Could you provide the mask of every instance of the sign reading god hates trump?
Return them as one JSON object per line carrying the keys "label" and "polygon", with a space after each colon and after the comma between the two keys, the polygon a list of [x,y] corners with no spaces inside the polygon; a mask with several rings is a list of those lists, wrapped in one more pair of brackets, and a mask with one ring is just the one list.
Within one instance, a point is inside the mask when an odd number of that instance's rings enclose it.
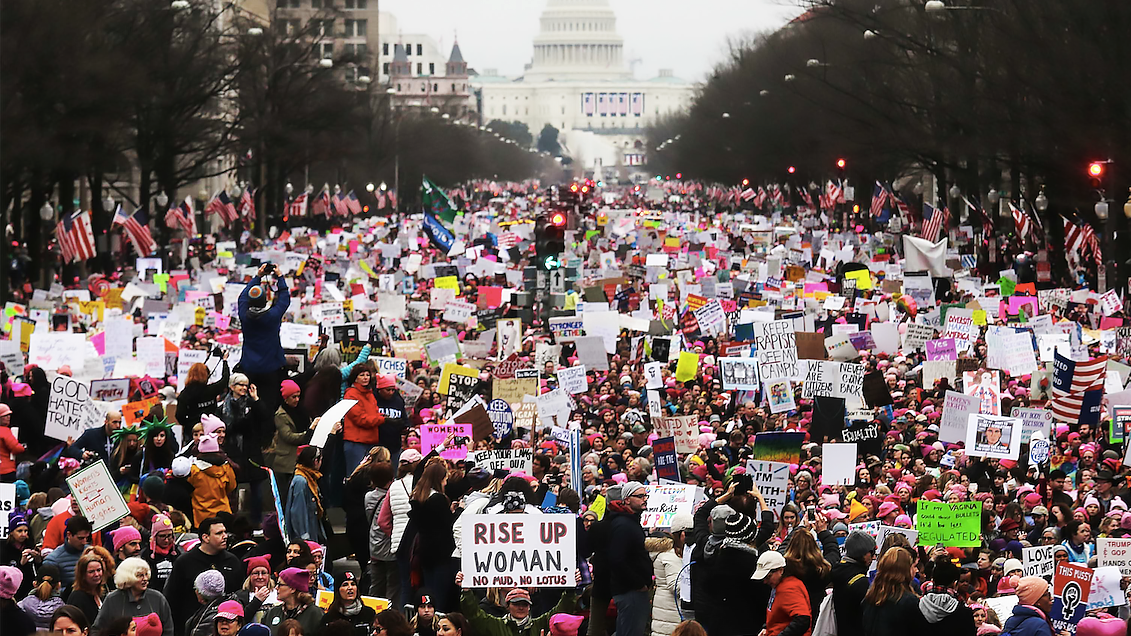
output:
{"label": "sign reading god hates trump", "polygon": [[464,588],[513,587],[571,587],[575,585],[576,551],[575,519],[569,515],[477,514],[461,516],[462,529],[461,564]]}

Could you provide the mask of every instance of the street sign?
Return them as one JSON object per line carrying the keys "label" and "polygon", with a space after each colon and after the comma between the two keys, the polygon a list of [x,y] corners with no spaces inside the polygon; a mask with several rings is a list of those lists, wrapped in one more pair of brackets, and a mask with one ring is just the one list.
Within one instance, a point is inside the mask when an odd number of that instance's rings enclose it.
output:
{"label": "street sign", "polygon": [[550,279],[550,292],[554,294],[565,294],[565,277],[562,269],[558,268],[549,273]]}

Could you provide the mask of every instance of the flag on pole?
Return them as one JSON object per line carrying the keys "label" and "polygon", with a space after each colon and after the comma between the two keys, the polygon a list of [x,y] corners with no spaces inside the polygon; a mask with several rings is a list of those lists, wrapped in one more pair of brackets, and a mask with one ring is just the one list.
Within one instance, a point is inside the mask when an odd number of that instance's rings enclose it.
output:
{"label": "flag on pole", "polygon": [[424,211],[449,224],[454,223],[458,210],[446,194],[426,176],[422,177],[421,198]]}
{"label": "flag on pole", "polygon": [[1013,202],[1009,202],[1011,213],[1019,236],[1024,239],[1032,234],[1033,228],[1033,223],[1030,217],[1019,207],[1014,205]]}
{"label": "flag on pole", "polygon": [[250,185],[244,188],[240,198],[239,207],[239,216],[255,218],[255,212],[254,193]]}
{"label": "flag on pole", "polygon": [[870,208],[870,214],[874,217],[880,217],[885,206],[893,196],[877,179],[875,185]]}
{"label": "flag on pole", "polygon": [[141,256],[148,256],[157,248],[147,224],[148,220],[141,209],[131,215],[126,215],[119,203],[111,226],[122,225],[124,232],[133,245],[137,253]]}
{"label": "flag on pole", "polygon": [[238,214],[234,204],[228,196],[225,190],[222,190],[214,196],[205,209],[206,214],[215,213],[221,217],[225,225],[232,223],[238,218]]}
{"label": "flag on pole", "polygon": [[424,213],[424,228],[429,238],[434,245],[445,254],[449,252],[454,244],[455,240],[454,235],[434,216],[426,209]]}
{"label": "flag on pole", "polygon": [[348,210],[355,215],[362,213],[363,209],[357,196],[354,190],[352,190],[345,196],[345,203]]}
{"label": "flag on pole", "polygon": [[164,219],[167,227],[170,229],[183,229],[188,233],[189,221],[179,205],[172,204],[167,211]]}
{"label": "flag on pole", "polygon": [[1076,253],[1081,261],[1087,251],[1091,250],[1093,259],[1098,266],[1102,262],[1099,243],[1094,231],[1090,224],[1083,222],[1077,226],[1067,219],[1063,219],[1065,239],[1065,244],[1069,254]]}
{"label": "flag on pole", "polygon": [[380,210],[384,209],[386,206],[386,196],[384,191],[379,191],[376,197],[377,201],[377,209]]}
{"label": "flag on pole", "polygon": [[59,245],[61,256],[64,262],[70,262],[74,260],[74,249],[71,237],[67,226],[70,221],[70,216],[64,216],[64,219],[60,219],[56,224],[55,233],[56,239]]}
{"label": "flag on pole", "polygon": [[743,201],[749,201],[753,200],[756,196],[756,191],[752,188],[748,187],[741,192],[740,196]]}
{"label": "flag on pole", "polygon": [[346,201],[345,195],[340,191],[335,192],[332,198],[332,207],[335,213],[341,216],[349,216],[349,210]]}
{"label": "flag on pole", "polygon": [[1057,351],[1054,355],[1054,368],[1051,392],[1052,398],[1049,405],[1055,419],[1061,421],[1097,424],[1099,419],[1106,375],[1107,356],[1102,356],[1083,362],[1070,359]]}
{"label": "flag on pole", "polygon": [[303,192],[293,199],[286,207],[287,217],[300,217],[306,215],[308,192]]}
{"label": "flag on pole", "polygon": [[59,243],[62,256],[65,262],[84,261],[96,256],[94,241],[89,212],[82,211],[63,216],[56,226],[56,238]]}
{"label": "flag on pole", "polygon": [[313,198],[310,205],[310,211],[312,215],[328,215],[331,210],[331,205],[329,192],[325,189]]}
{"label": "flag on pole", "polygon": [[920,237],[932,242],[937,241],[939,234],[949,225],[949,211],[945,206],[941,208],[936,208],[924,202],[924,222]]}
{"label": "flag on pole", "polygon": [[395,190],[388,190],[387,197],[388,205],[391,209],[396,210],[397,206],[397,195]]}

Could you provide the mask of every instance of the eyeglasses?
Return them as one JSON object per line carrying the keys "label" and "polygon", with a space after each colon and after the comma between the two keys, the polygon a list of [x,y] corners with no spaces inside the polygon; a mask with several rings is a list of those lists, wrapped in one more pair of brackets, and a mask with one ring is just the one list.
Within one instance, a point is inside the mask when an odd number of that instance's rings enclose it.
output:
{"label": "eyeglasses", "polygon": [[245,387],[249,386],[249,382],[241,382],[233,385],[233,386],[238,387]]}
{"label": "eyeglasses", "polygon": [[645,500],[649,498],[649,494],[635,494],[628,496],[642,499],[646,499]]}

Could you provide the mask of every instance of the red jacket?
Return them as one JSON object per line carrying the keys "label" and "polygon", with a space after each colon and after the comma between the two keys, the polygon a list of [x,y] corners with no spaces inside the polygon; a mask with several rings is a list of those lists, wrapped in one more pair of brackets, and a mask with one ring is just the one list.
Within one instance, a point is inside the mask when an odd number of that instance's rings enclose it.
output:
{"label": "red jacket", "polygon": [[376,445],[380,442],[379,426],[384,423],[385,419],[378,409],[376,397],[373,391],[352,386],[345,391],[345,399],[358,400],[346,415],[343,424],[343,440],[363,444]]}
{"label": "red jacket", "polygon": [[9,427],[5,426],[0,426],[0,475],[4,475],[15,472],[17,467],[14,456],[25,451],[25,447],[18,442]]}

